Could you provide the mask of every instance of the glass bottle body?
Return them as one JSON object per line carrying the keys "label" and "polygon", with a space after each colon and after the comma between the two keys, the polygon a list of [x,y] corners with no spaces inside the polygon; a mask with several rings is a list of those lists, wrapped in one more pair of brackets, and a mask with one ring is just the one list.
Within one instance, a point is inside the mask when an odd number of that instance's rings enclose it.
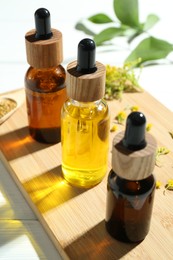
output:
{"label": "glass bottle body", "polygon": [[111,170],[108,177],[107,194],[106,223],[105,221],[107,231],[116,239],[125,242],[140,242],[145,238],[149,231],[154,199],[155,187],[155,177],[151,174],[148,178],[138,181],[134,181],[123,179],[119,177]]}
{"label": "glass bottle body", "polygon": [[63,105],[67,98],[65,84],[65,78],[66,76],[64,68],[59,64],[57,67],[38,69],[31,67],[27,70],[25,77],[25,84],[26,100],[28,119],[29,131],[31,136],[35,139],[40,142],[49,143],[58,143],[61,139],[60,126],[61,128],[61,109]]}
{"label": "glass bottle body", "polygon": [[105,175],[107,170],[107,166],[109,143],[109,126],[110,122],[108,106],[103,100],[101,100],[94,102],[78,102],[71,99],[66,101],[63,107],[62,112],[61,130],[62,156],[62,166],[63,174],[66,180],[73,185],[82,187],[89,188],[97,184],[102,180]]}

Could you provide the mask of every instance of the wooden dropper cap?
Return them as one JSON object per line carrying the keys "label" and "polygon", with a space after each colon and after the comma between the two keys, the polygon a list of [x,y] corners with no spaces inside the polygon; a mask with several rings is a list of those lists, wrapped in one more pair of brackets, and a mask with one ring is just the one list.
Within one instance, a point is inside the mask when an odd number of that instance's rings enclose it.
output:
{"label": "wooden dropper cap", "polygon": [[48,10],[44,8],[41,8],[35,11],[35,23],[36,29],[34,29],[26,33],[25,38],[26,49],[27,61],[30,65],[31,66],[35,68],[48,68],[52,67],[57,66],[62,63],[63,59],[62,37],[62,33],[59,31],[55,29],[51,29],[50,18],[50,14]]}
{"label": "wooden dropper cap", "polygon": [[146,120],[144,115],[140,112],[133,112],[127,117],[126,128],[125,133],[121,132],[115,136],[113,140],[112,153],[112,168],[115,173],[120,177],[129,180],[140,180],[144,179],[148,177],[152,174],[155,164],[156,151],[157,145],[156,141],[150,133],[146,133]]}
{"label": "wooden dropper cap", "polygon": [[67,72],[66,83],[67,95],[71,98],[77,101],[82,102],[92,102],[100,99],[104,97],[105,91],[105,82],[106,70],[104,65],[99,62],[95,62],[95,43],[93,40],[86,38],[79,42],[78,47],[78,57],[77,61],[71,62],[67,67]]}

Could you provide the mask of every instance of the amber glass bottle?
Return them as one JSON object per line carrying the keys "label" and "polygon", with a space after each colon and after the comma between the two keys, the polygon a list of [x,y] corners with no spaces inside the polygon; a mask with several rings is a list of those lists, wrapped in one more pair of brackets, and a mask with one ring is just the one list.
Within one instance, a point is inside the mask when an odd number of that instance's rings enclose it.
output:
{"label": "amber glass bottle", "polygon": [[31,67],[28,70],[25,77],[26,97],[28,118],[29,124],[29,130],[32,137],[38,141],[48,143],[55,143],[60,141],[60,136],[61,122],[60,111],[62,106],[66,99],[66,90],[64,85],[65,79],[65,69],[61,65],[52,68],[44,69],[38,69]]}
{"label": "amber glass bottle", "polygon": [[66,74],[65,70],[61,64],[62,60],[62,35],[59,31],[50,28],[50,14],[48,10],[44,8],[40,8],[35,13],[35,18],[36,30],[29,31],[25,36],[27,57],[28,63],[31,65],[25,75],[25,83],[26,101],[28,118],[29,130],[32,137],[38,141],[48,143],[56,143],[61,141],[61,109],[67,98],[66,95],[65,80]]}
{"label": "amber glass bottle", "polygon": [[144,115],[139,112],[132,112],[127,120],[125,135],[121,133],[116,136],[113,141],[112,158],[112,169],[109,174],[108,178],[107,191],[106,225],[107,231],[116,239],[125,242],[140,242],[145,238],[149,231],[154,199],[155,187],[155,179],[152,173],[155,164],[156,142],[154,138],[149,134],[145,134],[145,124],[146,120]]}
{"label": "amber glass bottle", "polygon": [[112,236],[117,239],[126,242],[138,242],[142,241],[149,232],[150,222],[152,211],[154,198],[155,184],[155,179],[153,175],[151,175],[144,180],[134,181],[127,180],[122,178],[118,176],[112,171],[111,171],[108,178],[108,185],[107,189],[108,191],[107,198],[109,205],[108,210],[107,208],[106,225],[107,229]]}

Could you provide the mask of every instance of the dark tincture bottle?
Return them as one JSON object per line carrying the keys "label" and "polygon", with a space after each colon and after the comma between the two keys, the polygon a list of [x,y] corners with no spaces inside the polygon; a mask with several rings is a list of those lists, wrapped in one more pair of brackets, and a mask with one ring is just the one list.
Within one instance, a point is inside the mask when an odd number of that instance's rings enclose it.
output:
{"label": "dark tincture bottle", "polygon": [[111,236],[118,240],[125,242],[140,242],[145,238],[149,231],[154,199],[155,187],[155,179],[152,173],[155,164],[156,142],[154,138],[149,133],[145,133],[146,123],[145,116],[140,112],[133,112],[128,116],[125,134],[122,132],[115,137],[113,141],[112,156],[112,169],[109,174],[108,178],[107,191],[106,227]]}
{"label": "dark tincture bottle", "polygon": [[61,122],[61,109],[67,98],[66,96],[65,79],[66,75],[65,70],[61,64],[63,59],[62,48],[62,33],[50,27],[50,14],[48,10],[44,8],[40,8],[35,13],[35,21],[36,29],[29,31],[25,36],[27,60],[30,66],[25,75],[25,86],[28,120],[30,135],[38,141],[46,143],[56,143],[60,141],[61,133],[60,134]]}

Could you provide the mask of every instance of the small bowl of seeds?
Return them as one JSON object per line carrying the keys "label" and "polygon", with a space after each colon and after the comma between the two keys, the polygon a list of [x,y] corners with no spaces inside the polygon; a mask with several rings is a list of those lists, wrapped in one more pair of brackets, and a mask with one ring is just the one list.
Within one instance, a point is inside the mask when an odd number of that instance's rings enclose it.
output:
{"label": "small bowl of seeds", "polygon": [[3,97],[5,98],[0,98],[0,124],[1,124],[6,120],[14,113],[17,108],[17,103],[14,99],[8,98]]}

